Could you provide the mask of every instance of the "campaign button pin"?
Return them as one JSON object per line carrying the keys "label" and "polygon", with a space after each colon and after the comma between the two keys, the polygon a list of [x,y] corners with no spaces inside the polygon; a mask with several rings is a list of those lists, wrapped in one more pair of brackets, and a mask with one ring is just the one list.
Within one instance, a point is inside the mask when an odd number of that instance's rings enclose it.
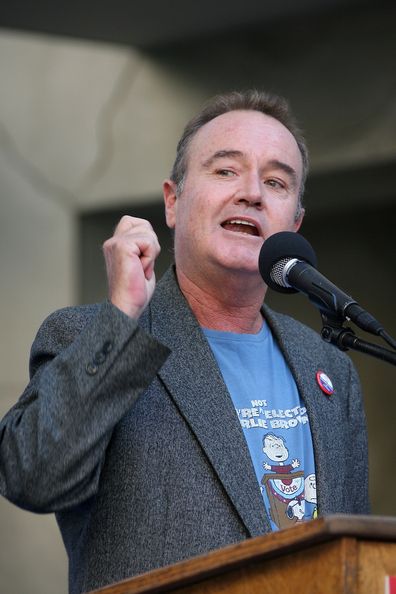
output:
{"label": "campaign button pin", "polygon": [[332,395],[334,392],[334,388],[332,382],[328,376],[327,374],[322,371],[318,371],[316,374],[316,379],[318,384],[320,388],[324,393],[328,395]]}

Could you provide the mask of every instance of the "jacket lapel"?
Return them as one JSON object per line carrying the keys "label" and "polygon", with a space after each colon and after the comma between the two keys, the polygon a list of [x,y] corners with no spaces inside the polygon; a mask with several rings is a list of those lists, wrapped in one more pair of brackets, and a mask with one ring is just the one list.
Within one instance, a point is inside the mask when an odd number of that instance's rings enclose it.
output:
{"label": "jacket lapel", "polygon": [[344,495],[343,490],[345,465],[337,457],[337,450],[334,446],[345,441],[343,408],[340,400],[342,395],[336,391],[334,395],[329,398],[320,390],[316,380],[316,374],[318,370],[328,371],[333,375],[329,369],[329,350],[318,352],[317,345],[310,345],[308,334],[302,335],[301,330],[301,325],[291,318],[273,312],[264,305],[263,310],[264,314],[292,372],[309,418],[312,437],[315,461],[318,503],[319,513],[330,513],[338,509],[342,509]]}
{"label": "jacket lapel", "polygon": [[150,323],[152,332],[160,341],[171,349],[171,353],[159,373],[160,377],[206,454],[224,488],[251,536],[256,536],[270,531],[269,523],[247,445],[231,399],[209,345],[189,307],[178,287],[173,270],[169,270],[159,284],[150,305],[151,318]]}

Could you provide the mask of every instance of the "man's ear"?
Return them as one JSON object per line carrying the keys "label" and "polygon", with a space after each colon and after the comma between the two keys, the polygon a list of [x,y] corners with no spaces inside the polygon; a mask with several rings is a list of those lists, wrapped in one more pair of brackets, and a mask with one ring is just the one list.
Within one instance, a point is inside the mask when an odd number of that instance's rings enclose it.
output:
{"label": "man's ear", "polygon": [[293,231],[297,232],[300,228],[305,214],[305,210],[304,208],[300,208],[298,213],[298,217],[295,219],[294,224]]}
{"label": "man's ear", "polygon": [[163,194],[165,206],[165,214],[166,222],[167,226],[171,229],[175,229],[176,219],[177,205],[178,203],[176,193],[176,184],[172,180],[168,179],[163,182]]}

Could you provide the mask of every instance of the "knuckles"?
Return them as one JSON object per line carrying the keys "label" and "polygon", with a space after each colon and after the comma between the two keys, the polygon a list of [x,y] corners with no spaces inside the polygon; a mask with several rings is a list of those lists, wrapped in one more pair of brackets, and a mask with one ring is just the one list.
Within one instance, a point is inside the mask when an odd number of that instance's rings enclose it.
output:
{"label": "knuckles", "polygon": [[154,261],[161,249],[158,239],[149,221],[128,215],[124,215],[117,226],[113,236],[105,240],[102,246],[103,251],[106,258],[110,258],[118,254],[120,256],[124,255],[129,256],[134,255],[152,257]]}
{"label": "knuckles", "polygon": [[133,217],[129,215],[123,215],[120,220],[115,230],[116,235],[118,231],[122,233],[126,231],[130,231],[134,229],[140,228],[145,228],[149,230],[153,231],[152,225],[148,220],[136,217]]}

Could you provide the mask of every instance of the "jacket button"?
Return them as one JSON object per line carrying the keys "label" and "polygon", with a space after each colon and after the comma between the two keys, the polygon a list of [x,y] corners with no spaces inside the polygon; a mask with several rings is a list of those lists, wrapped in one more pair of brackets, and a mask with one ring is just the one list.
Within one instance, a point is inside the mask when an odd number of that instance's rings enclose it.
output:
{"label": "jacket button", "polygon": [[105,360],[106,359],[106,355],[104,352],[100,351],[98,351],[95,355],[93,361],[94,364],[98,365],[102,364]]}
{"label": "jacket button", "polygon": [[88,375],[92,375],[92,376],[96,374],[98,370],[98,367],[93,362],[89,362],[86,366],[86,372]]}
{"label": "jacket button", "polygon": [[110,353],[113,348],[113,344],[112,341],[107,341],[103,344],[102,351],[105,355],[106,354]]}

